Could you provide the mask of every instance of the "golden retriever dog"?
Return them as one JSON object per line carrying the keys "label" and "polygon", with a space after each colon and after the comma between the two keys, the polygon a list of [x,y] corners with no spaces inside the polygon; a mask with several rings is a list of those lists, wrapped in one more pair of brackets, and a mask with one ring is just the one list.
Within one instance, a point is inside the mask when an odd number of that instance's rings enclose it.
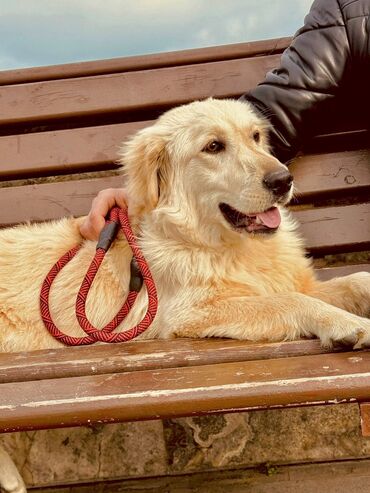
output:
{"label": "golden retriever dog", "polygon": [[[370,321],[366,317],[370,308],[370,274],[360,273],[324,282],[317,281],[310,262],[305,256],[302,240],[296,232],[296,225],[284,207],[293,195],[292,178],[286,167],[270,154],[267,137],[268,123],[249,104],[231,100],[208,99],[172,109],[160,117],[153,126],[141,130],[126,143],[122,152],[123,171],[129,199],[131,222],[156,283],[159,300],[158,313],[152,325],[141,338],[199,337],[224,337],[255,341],[276,341],[297,339],[303,336],[317,336],[326,347],[335,342],[343,342],[357,348],[370,346]],[[61,346],[47,331],[40,317],[39,293],[42,282],[52,265],[69,249],[83,240],[78,232],[81,219],[65,218],[51,223],[18,226],[0,232],[0,351],[21,351]],[[95,280],[88,299],[87,312],[94,326],[104,326],[118,310],[128,289],[131,251],[121,234],[109,251]],[[51,311],[57,326],[64,332],[74,335],[82,335],[74,314],[76,294],[95,251],[95,242],[84,241],[81,250],[57,277],[51,292]],[[146,291],[142,288],[132,312],[121,326],[122,330],[136,324],[142,319],[147,303]]]}

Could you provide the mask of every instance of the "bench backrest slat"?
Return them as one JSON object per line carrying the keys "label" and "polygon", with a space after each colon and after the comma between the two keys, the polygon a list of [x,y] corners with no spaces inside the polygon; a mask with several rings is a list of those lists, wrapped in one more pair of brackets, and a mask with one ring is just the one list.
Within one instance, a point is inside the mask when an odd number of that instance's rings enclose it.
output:
{"label": "bench backrest slat", "polygon": [[185,50],[163,53],[116,58],[104,60],[81,62],[59,65],[45,66],[22,69],[9,70],[0,72],[0,85],[7,85],[33,82],[99,75],[167,67],[203,63],[214,61],[251,57],[280,53],[289,45],[291,37],[281,38],[225,45],[221,46]]}
{"label": "bench backrest slat", "polygon": [[49,174],[54,175],[87,171],[93,171],[98,168],[113,169],[118,157],[118,150],[123,141],[140,129],[152,123],[147,121],[132,122],[83,128],[5,136],[0,137],[0,155],[2,156],[0,164],[0,179],[7,180],[24,176],[26,177]]}
{"label": "bench backrest slat", "polygon": [[102,114],[112,114],[172,106],[212,95],[216,97],[235,97],[252,88],[263,78],[266,72],[274,68],[278,63],[279,55],[267,55],[269,56],[192,65],[88,77],[40,82],[20,85],[0,86],[0,94],[2,107],[0,125],[5,125],[23,122],[49,122],[53,120],[76,118]]}

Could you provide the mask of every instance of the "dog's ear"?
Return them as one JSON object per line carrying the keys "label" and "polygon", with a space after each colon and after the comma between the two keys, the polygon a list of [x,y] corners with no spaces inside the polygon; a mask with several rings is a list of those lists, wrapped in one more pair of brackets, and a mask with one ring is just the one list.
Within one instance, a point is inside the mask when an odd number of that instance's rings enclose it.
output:
{"label": "dog's ear", "polygon": [[160,197],[164,191],[166,179],[168,172],[168,156],[166,150],[166,136],[164,131],[159,126],[155,125],[140,131],[124,144],[121,150],[121,162],[126,180],[125,183],[130,203],[130,214],[134,216],[139,216],[154,209],[158,202]]}

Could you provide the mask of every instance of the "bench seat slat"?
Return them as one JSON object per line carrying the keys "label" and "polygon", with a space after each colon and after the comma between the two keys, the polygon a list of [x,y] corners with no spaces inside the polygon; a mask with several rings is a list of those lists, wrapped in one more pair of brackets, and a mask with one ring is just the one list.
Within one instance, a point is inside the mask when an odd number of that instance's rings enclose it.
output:
{"label": "bench seat slat", "polygon": [[134,341],[122,344],[104,345],[89,347],[76,347],[18,353],[0,353],[0,383],[15,382],[111,373],[129,372],[179,367],[198,366],[231,362],[259,360],[326,353],[330,351],[320,346],[319,340],[303,340],[274,343],[257,343],[227,339],[175,339],[173,340],[162,340]]}
{"label": "bench seat slat", "polygon": [[2,106],[0,125],[34,121],[48,121],[57,119],[111,113],[170,106],[209,96],[220,97],[238,96],[255,86],[264,76],[266,72],[274,68],[278,62],[279,55],[267,55],[269,56],[224,61],[134,72],[32,83],[21,85],[0,86],[0,95]]}
{"label": "bench seat slat", "polygon": [[0,431],[14,431],[18,429],[32,429],[82,425],[95,422],[127,421],[189,415],[213,412],[261,408],[284,405],[303,405],[344,400],[366,400],[370,394],[370,351],[359,353],[335,353],[322,355],[304,356],[265,361],[252,361],[127,373],[118,373],[51,380],[2,384],[0,395]]}

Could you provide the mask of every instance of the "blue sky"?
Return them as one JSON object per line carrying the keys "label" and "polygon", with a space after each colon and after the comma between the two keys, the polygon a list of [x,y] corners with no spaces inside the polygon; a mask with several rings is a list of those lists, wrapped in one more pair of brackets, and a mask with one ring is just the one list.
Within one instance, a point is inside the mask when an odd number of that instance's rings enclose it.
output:
{"label": "blue sky", "polygon": [[292,35],[302,24],[313,0],[38,0],[0,0],[0,70],[135,55],[272,38]]}

